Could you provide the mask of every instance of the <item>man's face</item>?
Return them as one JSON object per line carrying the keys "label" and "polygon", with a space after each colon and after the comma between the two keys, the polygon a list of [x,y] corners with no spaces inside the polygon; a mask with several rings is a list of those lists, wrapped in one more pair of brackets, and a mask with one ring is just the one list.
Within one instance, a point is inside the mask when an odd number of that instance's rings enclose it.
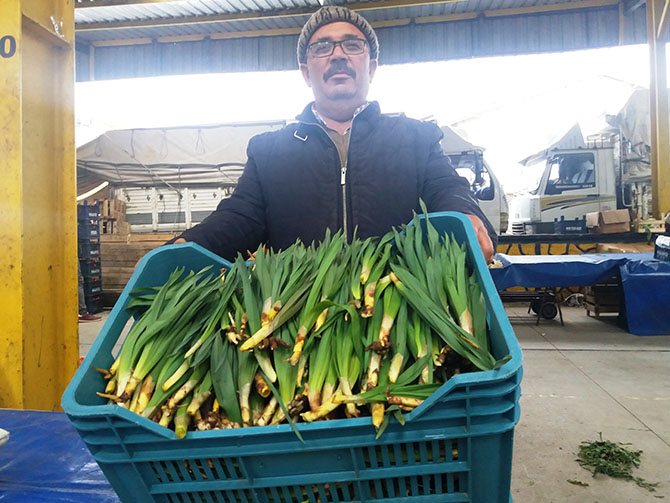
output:
{"label": "man's face", "polygon": [[[315,57],[309,48],[307,54],[307,64],[301,64],[301,71],[306,82],[312,89],[317,103],[324,100],[335,102],[339,100],[354,100],[363,103],[366,99],[370,83],[372,79],[377,66],[377,60],[370,60],[369,49],[366,44],[363,54],[346,54],[338,43],[332,55],[325,57]],[[316,31],[310,39],[309,44],[322,41],[339,41],[356,38],[365,40],[363,33],[352,24],[345,22],[335,22],[323,26]]]}

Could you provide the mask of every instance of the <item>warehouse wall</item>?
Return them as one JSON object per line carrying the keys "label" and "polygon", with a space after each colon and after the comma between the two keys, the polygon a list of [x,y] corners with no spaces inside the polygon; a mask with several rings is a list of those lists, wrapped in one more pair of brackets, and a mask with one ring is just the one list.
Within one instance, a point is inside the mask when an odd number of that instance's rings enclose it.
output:
{"label": "warehouse wall", "polygon": [[[381,47],[380,64],[388,64],[434,61],[478,57],[567,51],[615,46],[619,44],[619,20],[618,7],[596,8],[518,16],[482,17],[472,20],[410,25],[377,29]],[[195,42],[179,42],[103,47],[95,47],[93,73],[95,80],[181,74],[286,70],[297,69],[295,51],[298,35],[215,40],[207,39]],[[645,10],[642,6],[625,18],[623,43],[628,44],[646,43]],[[80,44],[77,51],[77,81],[91,80],[90,59],[86,47]]]}

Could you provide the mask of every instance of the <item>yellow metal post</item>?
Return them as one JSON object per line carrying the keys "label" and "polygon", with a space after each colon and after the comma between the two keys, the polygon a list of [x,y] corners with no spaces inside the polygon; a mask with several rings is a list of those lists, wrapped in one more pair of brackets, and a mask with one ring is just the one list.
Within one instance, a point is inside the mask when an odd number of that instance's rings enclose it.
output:
{"label": "yellow metal post", "polygon": [[78,355],[77,301],[76,202],[74,134],[74,0],[13,0],[0,2],[0,159],[3,175],[0,179],[0,238],[3,250],[0,260],[0,407],[57,410],[64,389],[76,368]]}
{"label": "yellow metal post", "polygon": [[666,70],[665,39],[667,31],[667,13],[666,2],[662,0],[647,0],[647,27],[650,55],[650,97],[651,143],[652,193],[652,206],[655,219],[661,219],[670,209],[670,119],[669,115]]}

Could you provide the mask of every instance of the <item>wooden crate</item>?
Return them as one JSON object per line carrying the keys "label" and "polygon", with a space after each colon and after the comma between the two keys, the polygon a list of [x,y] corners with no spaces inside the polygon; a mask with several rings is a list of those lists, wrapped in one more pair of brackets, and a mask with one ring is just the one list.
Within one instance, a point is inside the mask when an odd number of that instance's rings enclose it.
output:
{"label": "wooden crate", "polygon": [[620,310],[621,300],[621,286],[618,278],[612,278],[606,282],[586,287],[585,292],[585,308],[587,312],[587,317],[593,314],[596,319],[602,314],[618,314]]}
{"label": "wooden crate", "polygon": [[106,217],[113,218],[117,220],[125,220],[126,210],[126,203],[118,199],[106,199],[100,201],[100,217]]}
{"label": "wooden crate", "polygon": [[100,234],[113,234],[117,233],[116,219],[108,217],[102,217],[100,220]]}
{"label": "wooden crate", "polygon": [[137,262],[148,252],[164,244],[176,235],[169,233],[132,234],[118,234],[102,234],[100,249],[103,283],[103,301],[105,306],[113,306],[133,273]]}
{"label": "wooden crate", "polygon": [[116,234],[125,235],[130,234],[130,226],[126,221],[126,207],[124,202],[117,199],[100,201],[100,234]]}

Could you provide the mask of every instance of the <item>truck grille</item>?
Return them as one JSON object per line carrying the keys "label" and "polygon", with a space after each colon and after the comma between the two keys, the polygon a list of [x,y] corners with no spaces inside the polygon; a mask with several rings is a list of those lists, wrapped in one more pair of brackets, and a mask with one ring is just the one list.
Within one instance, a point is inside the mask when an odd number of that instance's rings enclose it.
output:
{"label": "truck grille", "polygon": [[513,222],[512,225],[512,234],[519,235],[521,235],[525,234],[525,228],[523,223],[521,222]]}

